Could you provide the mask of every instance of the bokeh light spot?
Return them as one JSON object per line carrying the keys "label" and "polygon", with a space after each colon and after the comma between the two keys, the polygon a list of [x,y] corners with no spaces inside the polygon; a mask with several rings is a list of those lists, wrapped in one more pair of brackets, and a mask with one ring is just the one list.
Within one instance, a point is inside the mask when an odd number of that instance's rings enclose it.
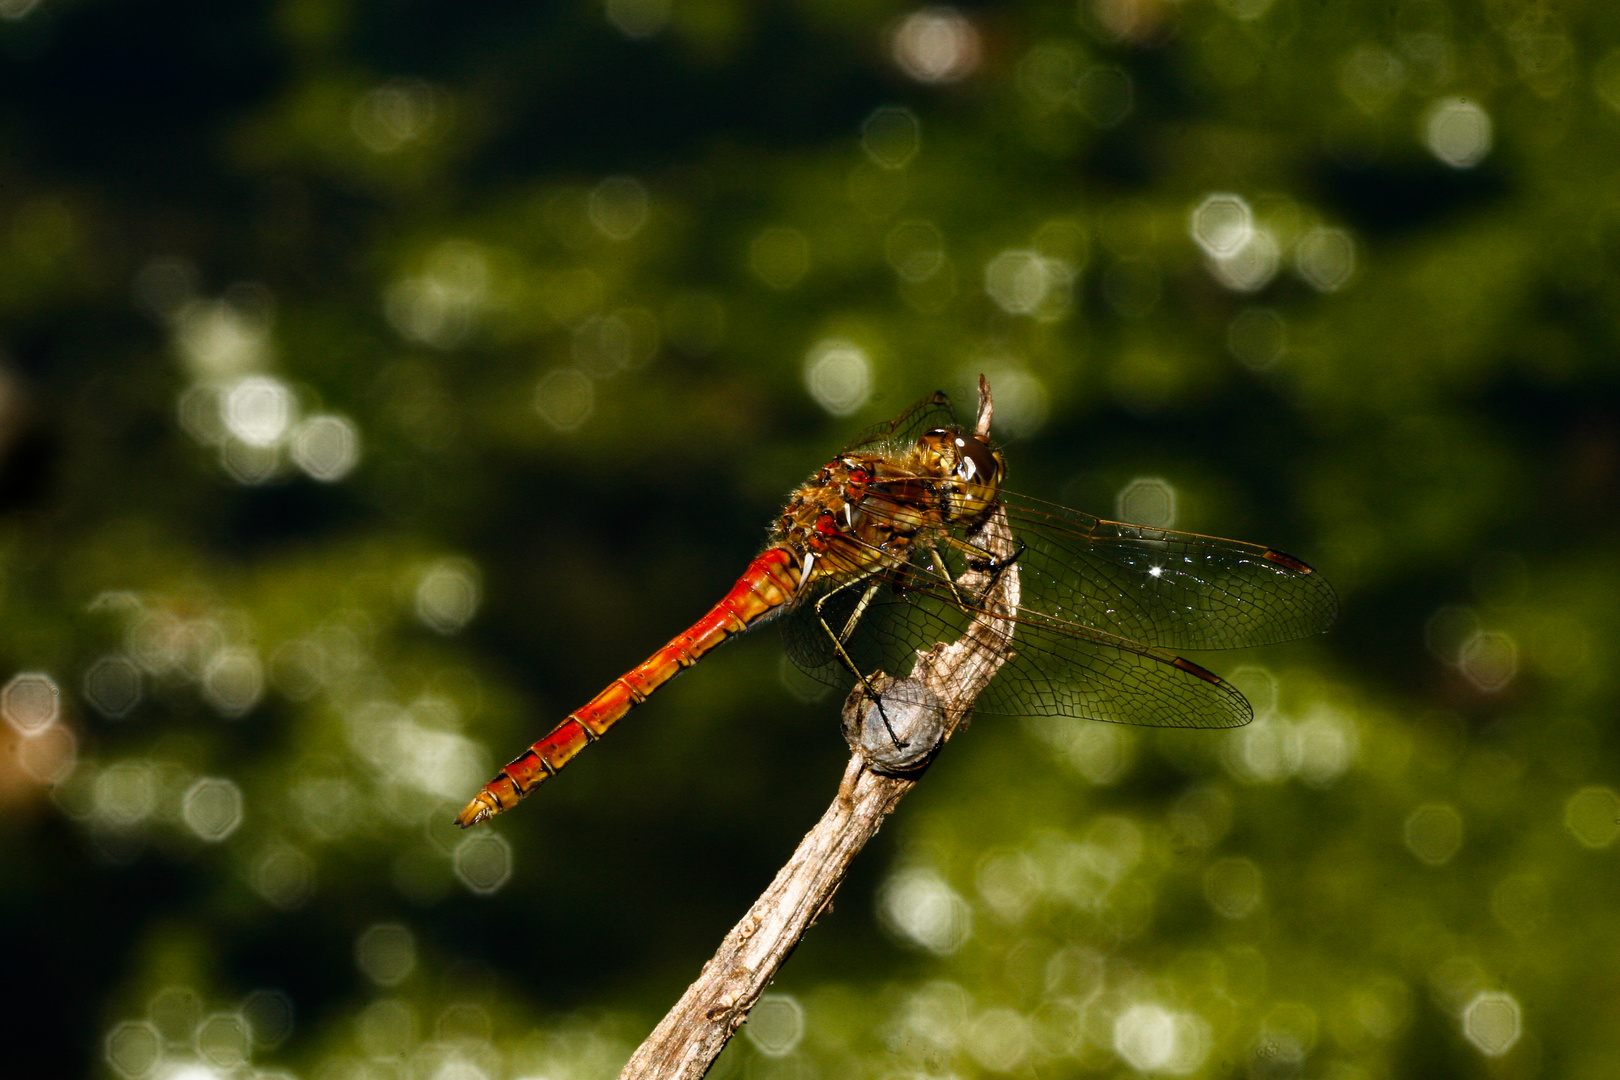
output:
{"label": "bokeh light spot", "polygon": [[122,719],[140,702],[142,694],[142,682],[140,670],[128,659],[118,654],[100,658],[86,672],[84,679],[84,695],[94,709],[108,719]]}
{"label": "bokeh light spot", "polygon": [[1116,512],[1122,521],[1167,530],[1175,525],[1177,514],[1177,494],[1174,486],[1164,479],[1156,477],[1137,477],[1128,482],[1116,495]]}
{"label": "bokeh light spot", "polygon": [[435,1034],[441,1042],[469,1045],[486,1045],[493,1036],[493,1022],[487,1009],[475,1002],[457,1001],[449,1004],[441,1011],[435,1022]]}
{"label": "bokeh light spot", "polygon": [[1219,259],[1234,255],[1250,241],[1254,228],[1253,215],[1248,203],[1239,195],[1228,193],[1214,193],[1205,196],[1193,210],[1189,218],[1189,231],[1192,238],[1208,257]]}
{"label": "bokeh light spot", "polygon": [[794,997],[782,994],[763,994],[750,1013],[744,1030],[751,1043],[764,1054],[775,1057],[786,1055],[798,1047],[805,1033],[805,1020],[804,1009]]}
{"label": "bokeh light spot", "polygon": [[162,1057],[163,1038],[154,1024],[143,1021],[125,1021],[114,1026],[107,1034],[104,1045],[104,1058],[113,1071],[127,1080],[139,1080],[149,1075]]}
{"label": "bokeh light spot", "polygon": [[352,107],[349,118],[351,129],[356,137],[368,150],[378,154],[392,154],[410,144],[424,139],[434,128],[444,110],[439,91],[427,83],[412,79],[397,79],[369,90]]}
{"label": "bokeh light spot", "polygon": [[190,986],[175,984],[163,987],[152,996],[148,1008],[148,1017],[168,1043],[184,1045],[190,1044],[202,1015],[203,1005],[201,997]]}
{"label": "bokeh light spot", "polygon": [[1308,717],[1294,725],[1293,734],[1297,749],[1296,775],[1309,786],[1320,788],[1329,786],[1345,773],[1359,752],[1360,740],[1353,722],[1330,706],[1319,706]]}
{"label": "bokeh light spot", "polygon": [[244,1018],[236,1013],[216,1013],[204,1019],[198,1027],[195,1042],[198,1054],[211,1065],[223,1070],[232,1070],[246,1063],[250,1056],[252,1047],[249,1027]]}
{"label": "bokeh light spot", "polygon": [[219,712],[228,718],[239,718],[249,711],[261,700],[264,689],[264,672],[257,655],[243,648],[229,647],[219,650],[208,663],[202,678],[202,693],[206,700]]}
{"label": "bokeh light spot", "polygon": [[22,742],[16,749],[19,764],[25,773],[42,785],[60,784],[72,774],[78,762],[78,738],[66,725],[57,724]]}
{"label": "bokeh light spot", "polygon": [[1308,231],[1296,244],[1294,254],[1294,266],[1304,280],[1319,292],[1336,292],[1348,284],[1356,269],[1356,256],[1355,245],[1349,234],[1339,229],[1320,227]]}
{"label": "bokeh light spot", "polygon": [[536,387],[534,405],[541,418],[556,431],[565,433],[577,430],[588,420],[595,408],[594,388],[590,379],[580,371],[568,368],[558,368],[543,376]]}
{"label": "bokeh light spot", "polygon": [[753,273],[766,285],[779,291],[785,291],[797,285],[810,268],[810,249],[808,240],[801,230],[784,226],[772,226],[761,230],[754,236],[749,247],[749,266]]}
{"label": "bokeh light spot", "polygon": [[1423,862],[1436,866],[1445,864],[1457,853],[1463,841],[1463,819],[1457,810],[1448,804],[1433,803],[1420,806],[1409,815],[1404,826],[1404,839],[1409,850]]}
{"label": "bokeh light spot", "polygon": [[449,558],[432,564],[420,576],[415,592],[415,608],[419,619],[426,625],[442,634],[450,634],[460,631],[471,619],[481,603],[481,582],[477,567],[467,559]]}
{"label": "bokeh light spot", "polygon": [[984,282],[985,291],[1001,309],[1009,314],[1033,316],[1044,321],[1060,318],[1071,306],[1076,271],[1064,260],[1044,256],[1037,251],[1012,249],[998,253],[985,265]]}
{"label": "bokeh light spot", "polygon": [[1459,651],[1457,663],[1464,676],[1479,690],[1489,693],[1500,692],[1512,682],[1518,671],[1518,648],[1515,639],[1506,633],[1480,631],[1469,637]]}
{"label": "bokeh light spot", "polygon": [[1073,101],[1076,108],[1097,127],[1105,129],[1116,127],[1128,117],[1134,107],[1135,92],[1133,79],[1125,69],[1111,65],[1092,65],[1080,74],[1075,84]]}
{"label": "bokeh light spot", "polygon": [[295,464],[313,479],[323,482],[334,482],[348,475],[358,463],[360,456],[360,438],[357,426],[348,417],[332,414],[310,416],[294,429],[291,439],[291,457]]}
{"label": "bokeh light spot", "polygon": [[1544,880],[1536,874],[1515,874],[1505,878],[1491,891],[1490,910],[1500,925],[1519,936],[1527,936],[1545,927],[1553,906],[1551,895]]}
{"label": "bokeh light spot", "polygon": [[0,713],[17,732],[25,737],[37,735],[58,721],[61,709],[60,692],[54,680],[47,674],[36,672],[17,674],[0,689]]}
{"label": "bokeh light spot", "polygon": [[1387,50],[1376,45],[1362,44],[1352,51],[1341,61],[1338,74],[1338,84],[1342,93],[1364,113],[1372,116],[1385,108],[1399,93],[1406,81],[1406,69],[1400,58]]}
{"label": "bokeh light spot", "polygon": [[1497,1057],[1506,1053],[1522,1036],[1522,1012],[1518,1001],[1510,994],[1499,992],[1481,992],[1474,997],[1462,1011],[1462,1026],[1464,1035],[1481,1053],[1489,1057]]}
{"label": "bokeh light spot", "polygon": [[1205,896],[1213,909],[1227,919],[1240,919],[1248,915],[1258,906],[1262,896],[1261,875],[1258,867],[1248,858],[1229,858],[1217,859],[1207,868],[1203,880]]}
{"label": "bokeh light spot", "polygon": [[1218,6],[1228,14],[1237,19],[1244,21],[1251,21],[1258,18],[1271,8],[1274,0],[1216,0]]}
{"label": "bokeh light spot", "polygon": [[945,263],[944,238],[937,226],[928,221],[913,220],[899,223],[885,237],[885,256],[890,265],[902,280],[915,283],[924,281],[938,273]]}
{"label": "bokeh light spot", "polygon": [[242,823],[244,812],[243,794],[235,782],[223,778],[205,778],[197,781],[188,789],[182,799],[181,811],[182,821],[201,839],[208,842],[219,842],[229,837]]}
{"label": "bokeh light spot", "polygon": [[222,404],[224,425],[231,435],[249,446],[263,448],[279,444],[288,432],[293,419],[295,404],[291,390],[279,380],[266,376],[257,375],[241,378],[226,391]]}
{"label": "bokeh light spot", "polygon": [[1209,1025],[1195,1014],[1172,1011],[1154,1004],[1136,1004],[1122,1011],[1115,1019],[1112,1032],[1114,1051],[1131,1066],[1141,1072],[1183,1075],[1196,1071],[1203,1063],[1209,1051]]}
{"label": "bokeh light spot", "polygon": [[1223,255],[1209,257],[1207,264],[1212,276],[1225,287],[1236,292],[1255,292],[1265,287],[1274,278],[1279,266],[1280,252],[1277,242],[1268,230],[1256,227],[1250,230],[1244,242],[1234,250]]}
{"label": "bokeh light spot", "polygon": [[1425,115],[1423,132],[1426,144],[1435,157],[1455,169],[1467,169],[1476,165],[1489,153],[1492,143],[1492,122],[1488,113],[1476,103],[1463,98],[1453,97],[1436,102]]}
{"label": "bokeh light spot", "polygon": [[955,82],[972,73],[978,66],[981,56],[980,36],[970,20],[951,7],[930,7],[914,12],[906,17],[895,31],[892,42],[892,54],[897,65],[908,75],[919,82],[935,84]]}
{"label": "bokeh light spot", "polygon": [[1254,1044],[1255,1056],[1271,1064],[1273,1068],[1296,1066],[1303,1062],[1315,1046],[1318,1030],[1316,1013],[1304,1004],[1285,1002],[1276,1005],[1268,1012],[1261,1024]]}
{"label": "bokeh light spot", "polygon": [[272,1049],[280,1045],[290,1037],[294,1027],[295,1014],[291,998],[281,990],[259,989],[251,992],[243,999],[240,1012],[248,1024],[253,1043],[260,1048]]}
{"label": "bokeh light spot", "polygon": [[409,976],[416,966],[417,954],[415,937],[406,926],[396,923],[379,923],[368,928],[359,935],[355,945],[355,958],[359,969],[376,985],[388,987],[395,986]]}
{"label": "bokeh light spot", "polygon": [[1093,784],[1103,786],[1114,784],[1127,774],[1134,758],[1134,744],[1131,734],[1117,725],[1099,723],[1068,717],[1028,717],[1025,723],[1067,763]]}
{"label": "bokeh light spot", "polygon": [[621,33],[634,40],[645,40],[655,36],[665,29],[671,18],[672,0],[606,0],[605,13],[607,20]]}
{"label": "bokeh light spot", "polygon": [[1232,824],[1233,803],[1230,795],[1220,788],[1205,783],[1187,790],[1173,804],[1169,814],[1169,820],[1177,841],[1183,846],[1194,849],[1209,849],[1225,837]]}
{"label": "bokeh light spot", "polygon": [[467,889],[480,895],[490,895],[501,889],[510,879],[514,867],[511,845],[499,834],[485,831],[465,837],[458,844],[453,855],[453,865],[456,876]]}
{"label": "bokeh light spot", "polygon": [[984,1068],[993,1072],[1006,1073],[1016,1071],[1028,1057],[1033,1047],[1033,1034],[1029,1018],[1014,1010],[1004,1008],[988,1009],[974,1019],[965,1032],[964,1044],[968,1054]]}
{"label": "bokeh light spot", "polygon": [[972,929],[971,913],[966,901],[937,874],[923,869],[908,869],[893,873],[880,889],[878,906],[882,924],[901,940],[940,955],[948,955],[957,951],[967,941]]}
{"label": "bokeh light spot", "polygon": [[294,910],[303,905],[313,893],[315,884],[315,865],[299,847],[279,841],[269,846],[258,855],[252,866],[250,881],[256,892],[271,906],[284,911]]}
{"label": "bokeh light spot", "polygon": [[805,384],[812,398],[827,412],[836,416],[850,415],[860,409],[870,397],[872,381],[872,364],[863,349],[848,341],[837,339],[824,339],[811,348],[804,363]]}
{"label": "bokeh light spot", "polygon": [[9,21],[17,21],[26,17],[38,6],[39,0],[0,0],[0,18]]}
{"label": "bokeh light spot", "polygon": [[141,759],[115,763],[96,774],[93,789],[93,812],[98,822],[116,828],[128,828],[140,824],[156,810],[158,784],[151,764]]}
{"label": "bokeh light spot", "polygon": [[615,241],[624,241],[633,237],[646,223],[649,213],[649,196],[646,188],[639,180],[628,176],[614,176],[604,180],[591,190],[587,200],[587,214],[593,226],[604,236]]}
{"label": "bokeh light spot", "polygon": [[660,331],[657,319],[652,313],[640,308],[624,308],[609,314],[590,317],[574,329],[572,343],[572,356],[576,364],[591,377],[602,378],[644,366],[655,354],[659,345]]}
{"label": "bokeh light spot", "polygon": [[1594,785],[1582,788],[1570,796],[1564,806],[1564,825],[1582,845],[1594,849],[1606,848],[1612,844],[1620,834],[1620,797],[1611,787]]}
{"label": "bokeh light spot", "polygon": [[247,486],[261,485],[275,478],[280,471],[282,463],[282,446],[278,444],[267,446],[259,446],[230,437],[219,448],[220,465],[230,477],[238,483]]}
{"label": "bokeh light spot", "polygon": [[861,129],[861,145],[868,159],[881,168],[893,170],[903,168],[913,160],[921,147],[921,125],[915,113],[903,106],[882,106],[872,112],[863,123]]}
{"label": "bokeh light spot", "polygon": [[193,300],[183,305],[175,316],[175,346],[190,373],[198,380],[226,379],[246,374],[263,366],[269,359],[273,304],[267,300],[263,303],[239,304],[224,300]]}
{"label": "bokeh light spot", "polygon": [[406,1002],[390,997],[370,1003],[356,1019],[357,1040],[368,1058],[375,1060],[396,1060],[405,1057],[413,1047],[417,1036],[417,1017],[414,1009]]}
{"label": "bokeh light spot", "polygon": [[988,907],[1005,922],[1016,923],[1024,917],[1039,894],[1041,884],[1039,869],[1028,855],[1020,852],[992,853],[980,862],[975,881],[978,893]]}

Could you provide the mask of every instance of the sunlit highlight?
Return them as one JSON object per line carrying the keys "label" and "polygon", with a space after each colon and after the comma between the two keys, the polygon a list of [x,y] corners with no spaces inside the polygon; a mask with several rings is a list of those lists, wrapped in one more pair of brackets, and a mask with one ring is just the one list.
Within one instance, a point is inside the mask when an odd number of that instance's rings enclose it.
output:
{"label": "sunlit highlight", "polygon": [[61,714],[61,694],[55,682],[48,674],[35,672],[16,675],[0,690],[0,714],[22,736],[35,736],[56,723]]}
{"label": "sunlit highlight", "polygon": [[956,9],[948,7],[930,7],[911,13],[901,22],[892,39],[892,54],[897,65],[911,78],[924,83],[948,83],[957,81],[972,73],[979,65],[981,54],[980,36],[972,23]]}
{"label": "sunlit highlight", "polygon": [[749,1014],[747,1025],[743,1029],[750,1042],[763,1053],[771,1057],[781,1057],[796,1050],[803,1039],[805,1031],[805,1013],[797,998],[784,994],[764,994]]}
{"label": "sunlit highlight", "polygon": [[1508,1052],[1519,1040],[1522,1034],[1522,1010],[1517,1000],[1511,994],[1499,992],[1481,992],[1463,1009],[1462,1026],[1465,1037],[1483,1054],[1489,1057],[1498,1057]]}
{"label": "sunlit highlight", "polygon": [[885,927],[903,941],[939,955],[947,955],[960,949],[972,932],[971,913],[965,901],[938,874],[922,869],[908,869],[892,874],[879,892],[879,913]]}
{"label": "sunlit highlight", "polygon": [[1208,1023],[1196,1014],[1172,1011],[1158,1005],[1137,1003],[1120,1013],[1113,1023],[1113,1047],[1116,1053],[1132,1067],[1142,1072],[1176,1075],[1190,1074],[1201,1067],[1209,1051],[1210,1033]]}
{"label": "sunlit highlight", "polygon": [[804,363],[804,380],[811,397],[827,412],[835,416],[846,416],[858,411],[868,400],[872,387],[872,364],[864,350],[851,342],[839,339],[824,339],[812,347]]}
{"label": "sunlit highlight", "polygon": [[1479,104],[1467,99],[1454,97],[1440,100],[1426,113],[1423,131],[1426,144],[1435,158],[1455,169],[1473,168],[1490,152],[1494,128],[1490,116]]}

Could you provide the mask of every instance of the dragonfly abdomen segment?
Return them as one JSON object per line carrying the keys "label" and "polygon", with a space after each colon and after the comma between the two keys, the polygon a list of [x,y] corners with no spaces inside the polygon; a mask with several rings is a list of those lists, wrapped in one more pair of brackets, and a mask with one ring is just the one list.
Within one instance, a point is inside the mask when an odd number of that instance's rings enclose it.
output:
{"label": "dragonfly abdomen segment", "polygon": [[556,772],[589,743],[593,742],[630,710],[687,667],[694,665],[708,652],[786,603],[797,592],[803,565],[800,555],[786,547],[771,547],[756,558],[723,599],[692,626],[614,682],[502,769],[460,813],[456,822],[465,828],[510,808]]}

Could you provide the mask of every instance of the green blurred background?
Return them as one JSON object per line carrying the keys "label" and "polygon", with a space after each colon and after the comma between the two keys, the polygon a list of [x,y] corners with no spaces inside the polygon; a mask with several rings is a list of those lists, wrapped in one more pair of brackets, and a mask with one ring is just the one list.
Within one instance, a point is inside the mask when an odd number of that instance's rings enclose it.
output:
{"label": "green blurred background", "polygon": [[769,628],[714,654],[517,811],[464,836],[450,818],[499,764],[706,609],[753,554],[783,495],[856,431],[932,391],[991,377],[1013,488],[1094,512],[1275,544],[1316,564],[1341,590],[1343,617],[1326,637],[1200,660],[1243,685],[1260,718],[1241,732],[1170,732],[984,717],[952,745],[874,843],[715,1071],[730,1077],[1603,1077],[1620,1070],[1620,773],[1614,716],[1620,450],[1620,9],[1498,0],[1102,0],[925,8],[872,0],[610,0],[599,2],[0,0],[0,752],[0,1071],[8,1076],[194,1080],[567,1080],[612,1076],[833,796],[843,762],[836,701],[793,677]]}

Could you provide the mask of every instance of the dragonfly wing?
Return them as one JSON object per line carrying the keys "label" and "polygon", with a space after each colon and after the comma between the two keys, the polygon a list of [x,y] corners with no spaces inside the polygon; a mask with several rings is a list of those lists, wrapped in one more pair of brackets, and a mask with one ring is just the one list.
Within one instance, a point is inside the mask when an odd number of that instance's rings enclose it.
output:
{"label": "dragonfly wing", "polygon": [[[976,704],[978,711],[1019,715],[1071,717],[1159,727],[1226,728],[1246,724],[1253,716],[1247,702],[1233,687],[1201,668],[1169,653],[1040,612],[1022,610],[1013,620],[1012,655]],[[813,604],[801,604],[784,625],[790,657],[815,679],[844,688],[855,678],[839,657],[831,639],[849,630],[841,644],[856,668],[867,675],[880,669],[897,676],[909,673],[917,653],[961,637],[977,613],[973,596],[957,593],[923,556],[920,560],[828,594],[820,613],[832,635],[815,616]],[[942,556],[952,577],[958,576],[961,558],[948,550]],[[872,584],[877,586],[863,608],[862,602]]]}
{"label": "dragonfly wing", "polygon": [[1024,575],[1024,606],[1064,623],[1073,623],[1153,646],[1181,649],[1224,649],[1267,644],[1310,636],[1327,628],[1337,615],[1337,595],[1324,578],[1300,560],[1261,545],[1109,521],[1034,499],[1003,493],[1011,528],[1026,548],[1018,559]]}
{"label": "dragonfly wing", "polygon": [[1209,671],[1169,652],[1027,611],[1017,620],[1012,643],[1014,654],[980,700],[978,710],[1032,716],[1070,717],[1152,727],[1227,728],[1242,726],[1252,719],[1251,706],[1239,691]]}
{"label": "dragonfly wing", "polygon": [[908,448],[923,434],[932,430],[957,427],[957,421],[948,397],[943,391],[937,391],[908,409],[895,419],[874,425],[862,432],[843,449],[846,454],[870,448],[890,448],[900,450]]}

